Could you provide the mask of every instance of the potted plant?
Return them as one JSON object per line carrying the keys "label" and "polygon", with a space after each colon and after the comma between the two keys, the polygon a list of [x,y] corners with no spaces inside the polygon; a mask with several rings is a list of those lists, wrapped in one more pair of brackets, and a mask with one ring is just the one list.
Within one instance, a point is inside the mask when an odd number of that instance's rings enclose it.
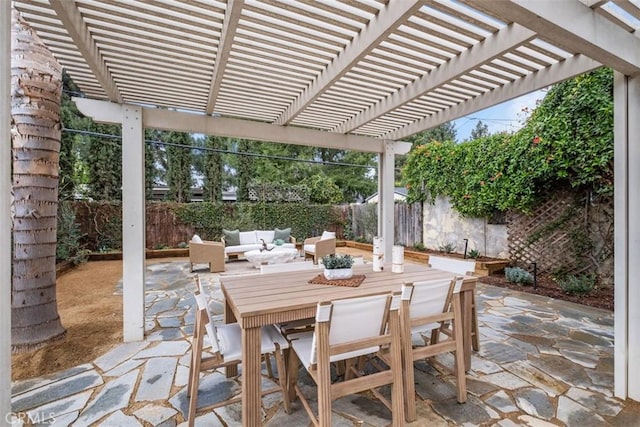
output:
{"label": "potted plant", "polygon": [[322,258],[322,262],[324,266],[324,277],[328,280],[350,279],[353,275],[353,268],[354,259],[349,255],[337,255],[333,254],[331,255],[327,255]]}

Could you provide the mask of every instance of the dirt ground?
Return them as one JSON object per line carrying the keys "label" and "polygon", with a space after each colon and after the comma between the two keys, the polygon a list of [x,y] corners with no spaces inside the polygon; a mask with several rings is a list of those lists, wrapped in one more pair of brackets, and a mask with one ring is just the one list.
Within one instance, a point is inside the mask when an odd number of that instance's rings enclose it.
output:
{"label": "dirt ground", "polygon": [[[122,261],[97,261],[81,265],[59,277],[57,281],[57,294],[58,308],[62,323],[67,330],[66,337],[33,352],[12,356],[12,381],[42,376],[73,367],[93,360],[107,351],[113,346],[122,342],[122,296],[114,295],[115,285],[122,277]],[[537,289],[508,284],[502,274],[497,274],[480,280],[485,283],[570,301],[604,309],[613,310],[613,288],[601,288],[586,296],[576,297],[565,295],[550,279],[540,278]],[[156,259],[148,262],[179,261],[174,259]]]}

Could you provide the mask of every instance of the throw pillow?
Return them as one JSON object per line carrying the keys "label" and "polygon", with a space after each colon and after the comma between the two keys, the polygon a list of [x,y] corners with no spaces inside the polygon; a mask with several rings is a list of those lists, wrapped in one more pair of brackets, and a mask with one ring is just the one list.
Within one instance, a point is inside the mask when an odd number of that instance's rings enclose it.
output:
{"label": "throw pillow", "polygon": [[239,231],[238,229],[234,230],[229,230],[223,229],[223,234],[225,241],[225,246],[236,246],[240,245]]}
{"label": "throw pillow", "polygon": [[337,237],[335,232],[323,231],[321,238],[321,240],[329,239]]}
{"label": "throw pillow", "polygon": [[280,239],[278,240],[282,240],[285,242],[290,242],[291,228],[282,229],[276,228],[275,227],[274,241]]}
{"label": "throw pillow", "polygon": [[191,241],[195,243],[203,243],[203,242],[199,235],[195,234],[192,238]]}

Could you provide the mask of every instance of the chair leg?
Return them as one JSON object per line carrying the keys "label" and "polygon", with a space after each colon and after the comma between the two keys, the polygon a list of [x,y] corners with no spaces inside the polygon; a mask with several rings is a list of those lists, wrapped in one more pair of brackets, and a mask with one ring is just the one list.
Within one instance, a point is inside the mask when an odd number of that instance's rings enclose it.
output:
{"label": "chair leg", "polygon": [[284,404],[285,411],[288,415],[291,411],[290,398],[289,399],[288,386],[287,371],[285,368],[285,364],[282,352],[278,347],[274,354],[276,361],[277,370],[278,374],[278,380],[282,393]]}
{"label": "chair leg", "polygon": [[299,360],[294,350],[290,348],[288,351],[287,370],[287,387],[289,399],[290,402],[294,402],[297,396],[295,387],[296,386],[300,364]]}
{"label": "chair leg", "polygon": [[467,399],[466,378],[466,370],[463,341],[463,332],[461,322],[459,321],[462,310],[459,298],[455,298],[453,302],[454,306],[454,312],[456,316],[453,322],[453,337],[455,340],[456,347],[455,354],[455,371],[457,387],[457,401],[460,403],[465,403]]}
{"label": "chair leg", "polygon": [[475,296],[475,291],[471,296],[472,312],[472,347],[474,351],[480,351],[479,344],[479,328],[477,314],[477,306]]}

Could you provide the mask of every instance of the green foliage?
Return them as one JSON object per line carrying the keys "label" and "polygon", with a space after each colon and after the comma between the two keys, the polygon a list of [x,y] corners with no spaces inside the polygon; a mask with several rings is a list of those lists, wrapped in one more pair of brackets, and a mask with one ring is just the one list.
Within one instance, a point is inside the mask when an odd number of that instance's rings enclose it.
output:
{"label": "green foliage", "polygon": [[476,259],[480,256],[480,252],[476,249],[471,249],[468,254],[468,257],[472,259]]}
{"label": "green foliage", "polygon": [[[85,160],[88,166],[88,178],[89,196],[95,200],[105,201],[122,200],[122,149],[121,140],[99,136],[89,136],[89,151],[86,155]],[[100,134],[111,135],[121,135],[120,126],[96,123],[92,123],[89,130]]]}
{"label": "green foliage", "polygon": [[425,251],[425,245],[421,242],[419,242],[414,244],[413,248],[418,251]]}
{"label": "green foliage", "polygon": [[324,175],[319,174],[307,178],[303,183],[308,189],[310,201],[313,203],[322,204],[338,204],[342,199],[342,193],[339,187],[334,182],[332,179]]}
{"label": "green foliage", "polygon": [[121,216],[114,216],[107,217],[100,229],[96,228],[97,236],[97,250],[100,252],[107,252],[122,249],[122,221]]}
{"label": "green foliage", "polygon": [[[237,160],[238,164],[236,170],[236,186],[237,202],[244,202],[249,200],[249,196],[248,189],[251,182],[254,179],[253,160],[252,156],[240,155]],[[252,153],[250,141],[244,140],[239,140],[237,151],[241,153]]]}
{"label": "green foliage", "polygon": [[[206,151],[204,155],[204,167],[203,173],[204,177],[203,184],[203,195],[205,201],[222,201],[222,195],[224,175],[224,165],[221,152],[212,151]],[[226,148],[226,138],[212,136],[208,136],[205,140],[205,147],[216,150],[221,150]]]}
{"label": "green foliage", "polygon": [[443,141],[448,141],[452,142],[456,140],[456,130],[453,122],[447,122],[417,134],[410,137],[409,140],[414,146],[427,144],[436,141],[445,142]]}
{"label": "green foliage", "polygon": [[87,261],[89,251],[83,248],[80,240],[85,236],[81,233],[79,224],[76,221],[75,211],[69,202],[59,202],[58,207],[56,239],[56,261],[70,261],[77,265]]}
{"label": "green foliage", "polygon": [[441,252],[448,253],[452,253],[454,252],[456,248],[456,244],[452,242],[448,242],[438,247],[438,250]]}
{"label": "green foliage", "polygon": [[533,284],[533,276],[527,271],[519,267],[506,267],[505,270],[505,276],[508,282],[524,286],[528,286]]}
{"label": "green foliage", "polygon": [[481,121],[478,121],[475,127],[471,132],[470,136],[471,140],[473,140],[488,136],[489,136],[489,130],[488,126]]}
{"label": "green foliage", "polygon": [[589,293],[596,288],[596,274],[591,274],[573,275],[570,274],[566,275],[562,275],[555,278],[560,288],[566,293],[572,295],[584,295]]}
{"label": "green foliage", "polygon": [[190,150],[185,148],[192,146],[192,140],[188,133],[181,132],[169,132],[168,141],[173,144],[177,144],[177,146],[168,146],[166,150],[167,152],[167,162],[168,166],[167,173],[167,181],[169,188],[169,198],[174,201],[181,203],[185,203],[191,201],[191,188],[193,184],[193,180],[191,176],[192,154]]}
{"label": "green foliage", "polygon": [[195,232],[206,240],[219,240],[222,234],[222,229],[229,229],[250,230],[259,229],[266,230],[291,227],[293,236],[299,241],[312,236],[317,236],[324,230],[331,229],[343,224],[343,220],[336,209],[330,205],[314,205],[306,203],[218,203],[202,202],[204,203],[176,204],[173,209],[178,219],[182,222],[193,227]]}
{"label": "green foliage", "polygon": [[509,209],[528,212],[541,195],[558,186],[589,187],[599,194],[611,194],[613,180],[613,153],[612,72],[608,69],[601,69],[559,84],[551,89],[520,131],[512,135],[501,133],[458,144],[434,141],[413,148],[408,157],[403,170],[403,177],[409,191],[408,202],[421,201],[434,201],[437,196],[448,196],[454,208],[464,216],[484,217],[491,215],[494,210],[505,211]]}
{"label": "green foliage", "polygon": [[338,255],[333,254],[322,257],[322,262],[325,269],[336,269],[351,268],[354,262],[353,258],[349,255]]}

